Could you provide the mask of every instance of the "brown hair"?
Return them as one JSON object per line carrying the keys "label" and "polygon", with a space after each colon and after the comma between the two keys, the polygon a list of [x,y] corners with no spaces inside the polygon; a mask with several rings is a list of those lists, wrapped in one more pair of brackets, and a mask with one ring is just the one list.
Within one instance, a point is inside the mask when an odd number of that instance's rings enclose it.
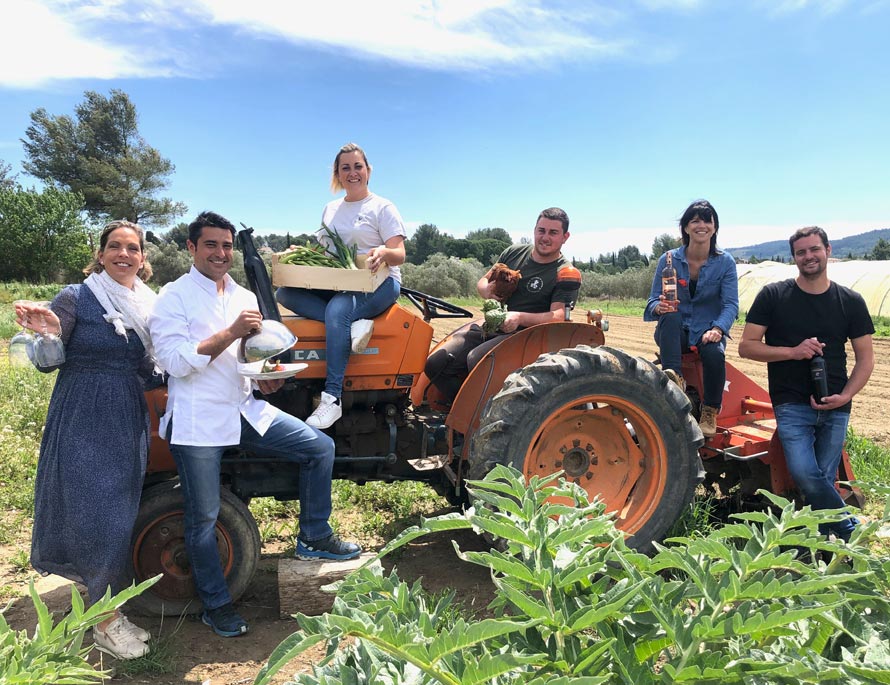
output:
{"label": "brown hair", "polygon": [[812,235],[817,235],[820,239],[824,247],[828,248],[829,244],[829,240],[826,232],[821,227],[815,226],[809,226],[797,230],[789,239],[789,244],[792,257],[794,256],[794,243],[802,238],[811,236]]}
{"label": "brown hair", "polygon": [[[83,273],[87,275],[104,271],[104,267],[99,261],[100,254],[105,251],[110,234],[115,230],[119,228],[128,228],[134,231],[137,235],[139,239],[140,251],[145,255],[145,249],[144,232],[141,226],[135,223],[123,219],[109,222],[104,227],[99,239],[99,247],[96,254],[86,268],[83,269]],[[144,282],[150,279],[152,273],[152,269],[148,261],[144,260],[143,265],[137,273],[137,276]]]}
{"label": "brown hair", "polygon": [[569,226],[569,219],[565,211],[557,207],[551,207],[541,211],[536,221],[536,225],[541,218],[560,221],[562,227],[563,233],[567,233]]}
{"label": "brown hair", "polygon": [[372,169],[371,165],[369,164],[365,153],[361,147],[354,143],[348,143],[341,147],[337,154],[333,163],[331,186],[332,192],[337,192],[344,189],[339,179],[339,162],[342,154],[356,151],[360,153],[368,170],[369,176]]}

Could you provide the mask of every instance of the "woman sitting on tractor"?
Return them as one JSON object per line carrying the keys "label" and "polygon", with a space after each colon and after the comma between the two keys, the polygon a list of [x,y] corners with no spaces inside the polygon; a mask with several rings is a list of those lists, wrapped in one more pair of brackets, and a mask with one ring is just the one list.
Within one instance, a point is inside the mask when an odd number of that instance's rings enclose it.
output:
{"label": "woman sitting on tractor", "polygon": [[370,192],[368,186],[371,170],[364,151],[357,145],[350,143],[340,149],[334,160],[331,185],[333,191],[345,190],[345,196],[326,204],[322,218],[323,227],[318,233],[321,243],[330,244],[325,227],[337,233],[347,246],[356,245],[358,255],[366,255],[368,268],[375,272],[383,265],[389,266],[390,274],[373,293],[343,292],[284,287],[278,290],[276,296],[279,302],[298,315],[326,323],[326,381],[319,405],[305,423],[318,429],[330,428],[342,415],[341,398],[346,365],[350,354],[363,352],[371,337],[373,329],[373,318],[388,309],[399,297],[401,280],[398,265],[404,263],[406,230],[400,215],[393,203]]}
{"label": "woman sitting on tractor", "polygon": [[[655,336],[663,369],[672,380],[685,389],[681,363],[681,354],[692,346],[696,347],[702,363],[703,391],[700,427],[705,437],[716,434],[716,420],[721,407],[726,374],[725,366],[726,339],[738,313],[738,286],[736,266],[731,255],[717,247],[719,220],[716,210],[708,201],[698,200],[688,207],[679,221],[682,246],[666,252],[659,259],[644,316],[645,321],[657,321]],[[676,300],[667,299],[663,293],[662,278],[669,254],[676,273]]]}

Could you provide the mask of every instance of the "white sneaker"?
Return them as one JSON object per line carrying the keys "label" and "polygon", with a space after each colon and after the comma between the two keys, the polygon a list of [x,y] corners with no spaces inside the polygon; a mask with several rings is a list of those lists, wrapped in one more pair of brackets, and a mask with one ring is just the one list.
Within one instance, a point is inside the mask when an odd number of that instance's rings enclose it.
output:
{"label": "white sneaker", "polygon": [[342,407],[339,398],[322,391],[320,403],[311,415],[304,421],[308,425],[321,430],[328,428],[341,418],[342,414]]}
{"label": "white sneaker", "polygon": [[96,648],[118,659],[127,660],[145,656],[149,651],[149,645],[137,638],[135,634],[128,629],[129,622],[125,622],[119,617],[102,630],[97,626],[93,628],[93,637]]}
{"label": "white sneaker", "polygon": [[123,622],[129,631],[139,640],[147,643],[151,637],[150,632],[132,623],[127,616],[120,612],[119,617]]}
{"label": "white sneaker", "polygon": [[352,353],[359,354],[365,350],[372,336],[373,330],[373,320],[363,319],[359,319],[352,322],[351,327],[351,349]]}

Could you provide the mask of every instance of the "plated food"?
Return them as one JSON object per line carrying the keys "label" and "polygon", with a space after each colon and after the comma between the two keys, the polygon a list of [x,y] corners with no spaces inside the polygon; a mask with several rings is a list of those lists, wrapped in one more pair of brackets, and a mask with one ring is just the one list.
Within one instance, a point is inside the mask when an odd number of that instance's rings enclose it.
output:
{"label": "plated food", "polygon": [[272,360],[266,360],[255,362],[238,364],[238,372],[245,377],[255,380],[267,380],[281,378],[287,378],[295,375],[309,366],[305,363],[298,363],[282,364]]}

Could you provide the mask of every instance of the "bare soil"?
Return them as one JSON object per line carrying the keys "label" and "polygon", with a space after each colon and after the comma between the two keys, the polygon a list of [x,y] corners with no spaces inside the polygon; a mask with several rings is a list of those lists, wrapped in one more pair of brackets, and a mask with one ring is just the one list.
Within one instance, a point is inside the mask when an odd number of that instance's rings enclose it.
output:
{"label": "bare soil", "polygon": [[[234,639],[219,638],[195,618],[188,617],[177,627],[175,617],[161,621],[155,618],[133,616],[134,620],[156,634],[167,635],[174,631],[177,654],[174,673],[163,675],[115,676],[110,682],[126,685],[134,684],[161,685],[180,683],[206,683],[210,685],[243,685],[251,683],[260,667],[279,642],[298,629],[296,620],[279,618],[277,582],[277,561],[285,551],[281,542],[264,547],[259,571],[239,605],[251,628],[249,635]],[[492,587],[486,570],[458,561],[452,546],[452,539],[463,549],[483,549],[483,543],[470,532],[450,535],[441,534],[416,541],[386,563],[389,569],[394,563],[402,579],[410,582],[422,577],[424,587],[433,593],[450,587],[471,607],[480,610],[491,600]],[[851,423],[858,433],[890,448],[890,427],[887,420],[887,398],[890,393],[890,340],[879,339],[875,341],[875,370],[869,383],[856,399]],[[653,324],[644,323],[637,317],[609,316],[610,329],[606,334],[606,344],[649,359],[654,359]],[[28,546],[23,539],[18,546],[0,546],[0,587],[20,591],[33,575],[15,570],[11,562],[14,551]],[[38,589],[51,610],[62,613],[70,606],[70,583],[54,577],[39,579]],[[742,329],[733,328],[726,359],[761,385],[766,387],[766,365],[738,358],[737,343]],[[14,601],[5,615],[12,628],[33,631],[35,618],[30,599],[26,597]],[[307,670],[322,657],[322,651],[316,650],[293,662],[275,682],[284,683],[294,672]],[[435,335],[437,340],[467,320],[446,319],[435,323]],[[576,320],[583,321],[584,311],[574,313]],[[113,667],[114,663],[106,658],[104,667]]]}

